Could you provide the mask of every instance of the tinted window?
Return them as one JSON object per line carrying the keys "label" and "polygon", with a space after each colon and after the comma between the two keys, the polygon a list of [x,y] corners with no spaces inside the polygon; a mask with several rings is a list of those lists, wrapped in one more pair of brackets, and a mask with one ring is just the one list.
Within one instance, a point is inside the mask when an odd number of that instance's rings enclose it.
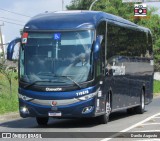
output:
{"label": "tinted window", "polygon": [[110,23],[109,23],[107,27],[107,47],[107,59],[111,58],[111,57],[116,55],[121,56],[139,57],[145,57],[146,53],[148,52],[147,45],[147,33],[143,31],[139,31],[133,28],[124,27]]}
{"label": "tinted window", "polygon": [[98,69],[100,69],[100,73],[101,71],[104,75],[105,71],[105,60],[106,62],[105,58],[106,54],[105,55],[106,41],[106,21],[104,21],[100,23],[97,28],[97,35],[102,35],[103,37],[101,44],[100,58],[99,63],[101,68]]}

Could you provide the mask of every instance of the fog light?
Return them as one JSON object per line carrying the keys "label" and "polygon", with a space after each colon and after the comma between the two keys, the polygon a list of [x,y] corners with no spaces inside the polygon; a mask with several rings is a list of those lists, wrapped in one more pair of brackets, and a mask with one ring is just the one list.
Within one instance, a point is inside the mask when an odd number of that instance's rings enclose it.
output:
{"label": "fog light", "polygon": [[20,109],[20,113],[21,112],[25,114],[29,114],[28,108],[26,107],[21,107]]}
{"label": "fog light", "polygon": [[86,107],[82,110],[82,114],[85,114],[91,112],[93,108],[93,106],[88,106],[90,107]]}

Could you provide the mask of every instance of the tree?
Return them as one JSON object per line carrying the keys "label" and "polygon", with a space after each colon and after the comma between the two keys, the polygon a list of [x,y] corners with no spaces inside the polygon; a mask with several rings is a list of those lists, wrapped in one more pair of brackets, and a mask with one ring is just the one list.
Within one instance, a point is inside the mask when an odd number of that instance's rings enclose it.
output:
{"label": "tree", "polygon": [[65,7],[69,10],[85,10],[89,9],[90,4],[94,1],[92,0],[72,0],[70,5],[69,5]]}
{"label": "tree", "polygon": [[[10,89],[10,94],[12,97],[12,77],[13,71],[9,70],[11,71],[7,70],[7,66],[5,65],[5,61],[1,61],[3,62],[0,62],[0,73],[2,73],[7,79],[9,83]],[[1,85],[1,84],[0,83],[0,85]]]}
{"label": "tree", "polygon": [[[154,12],[158,11],[157,10],[157,9],[152,7],[147,9],[147,16],[142,18],[134,16],[134,3],[122,3],[122,0],[100,0],[96,2],[92,8],[92,10],[99,11],[101,11],[116,15],[133,22],[141,26],[142,26],[146,27],[150,29],[153,35],[153,45],[155,60],[155,71],[160,71],[160,32],[160,16]],[[83,10],[88,10],[91,4],[94,0],[72,0],[70,5],[67,6],[67,9],[70,10],[78,10],[76,9]],[[138,2],[137,4],[139,4]]]}

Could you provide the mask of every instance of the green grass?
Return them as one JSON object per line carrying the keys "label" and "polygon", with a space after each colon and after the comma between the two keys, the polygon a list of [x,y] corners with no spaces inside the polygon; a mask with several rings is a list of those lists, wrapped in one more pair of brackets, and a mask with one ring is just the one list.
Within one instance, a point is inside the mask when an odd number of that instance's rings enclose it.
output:
{"label": "green grass", "polygon": [[13,112],[18,110],[18,81],[14,78],[18,75],[15,73],[13,73],[12,78],[12,95],[10,95],[10,90],[9,83],[5,77],[4,75],[0,74],[0,114],[8,113],[9,112]]}
{"label": "green grass", "polygon": [[155,96],[160,95],[160,81],[155,80],[154,83],[154,94]]}

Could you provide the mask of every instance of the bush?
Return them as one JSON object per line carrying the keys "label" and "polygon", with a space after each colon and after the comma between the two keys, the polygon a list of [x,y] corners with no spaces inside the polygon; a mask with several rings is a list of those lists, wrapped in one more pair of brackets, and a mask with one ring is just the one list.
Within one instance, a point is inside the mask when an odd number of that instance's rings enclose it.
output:
{"label": "bush", "polygon": [[10,91],[9,87],[10,87],[8,82],[5,76],[1,73],[0,74],[0,84],[1,82],[0,89],[1,87],[0,94],[0,114],[7,113],[7,112],[11,112],[18,111],[18,81],[15,79],[13,78],[18,75],[16,74],[18,73],[13,73],[12,80],[12,95],[10,95]]}

